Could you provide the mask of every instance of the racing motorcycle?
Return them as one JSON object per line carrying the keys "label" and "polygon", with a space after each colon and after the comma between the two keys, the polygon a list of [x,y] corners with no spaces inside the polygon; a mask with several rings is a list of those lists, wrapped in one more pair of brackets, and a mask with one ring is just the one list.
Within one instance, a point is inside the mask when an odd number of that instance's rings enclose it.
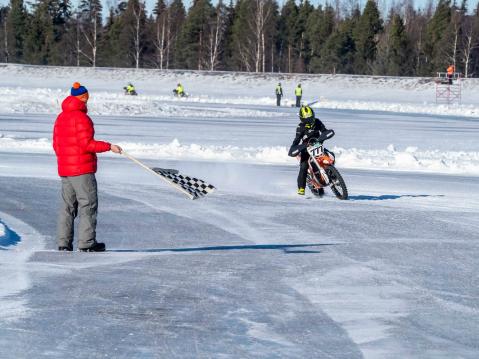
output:
{"label": "racing motorcycle", "polygon": [[306,150],[310,156],[308,160],[307,186],[315,196],[322,196],[323,192],[322,188],[329,186],[337,198],[341,200],[345,200],[348,199],[348,191],[345,183],[341,175],[334,165],[335,163],[335,156],[333,152],[328,150],[323,146],[323,142],[333,137],[335,132],[332,130],[326,130],[318,137],[311,138],[304,144],[298,145],[294,150],[290,150],[290,152],[294,152]]}

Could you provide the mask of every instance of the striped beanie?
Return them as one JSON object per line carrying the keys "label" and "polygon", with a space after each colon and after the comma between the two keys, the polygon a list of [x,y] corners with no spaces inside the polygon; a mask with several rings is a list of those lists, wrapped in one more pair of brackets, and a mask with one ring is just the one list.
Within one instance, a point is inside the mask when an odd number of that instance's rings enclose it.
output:
{"label": "striped beanie", "polygon": [[84,94],[88,92],[88,90],[78,82],[75,82],[72,87],[71,90],[71,95],[74,96],[79,96]]}

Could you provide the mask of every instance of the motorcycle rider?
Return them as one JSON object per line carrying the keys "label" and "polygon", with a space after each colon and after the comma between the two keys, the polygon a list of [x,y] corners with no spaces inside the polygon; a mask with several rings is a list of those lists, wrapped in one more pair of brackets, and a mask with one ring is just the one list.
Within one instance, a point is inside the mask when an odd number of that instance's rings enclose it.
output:
{"label": "motorcycle rider", "polygon": [[176,88],[173,91],[175,95],[179,97],[183,97],[186,96],[183,85],[180,83],[178,83]]}
{"label": "motorcycle rider", "polygon": [[[298,190],[298,195],[305,195],[305,190],[308,168],[308,163],[309,155],[305,146],[311,138],[319,137],[322,132],[327,131],[327,129],[323,123],[318,119],[315,116],[313,109],[307,105],[303,105],[299,111],[300,122],[296,129],[296,135],[289,151],[289,156],[294,157],[300,155],[300,168],[297,180]],[[324,193],[324,191],[321,187],[320,192]]]}
{"label": "motorcycle rider", "polygon": [[124,86],[125,94],[130,95],[136,95],[136,90],[132,83],[130,82],[125,88]]}

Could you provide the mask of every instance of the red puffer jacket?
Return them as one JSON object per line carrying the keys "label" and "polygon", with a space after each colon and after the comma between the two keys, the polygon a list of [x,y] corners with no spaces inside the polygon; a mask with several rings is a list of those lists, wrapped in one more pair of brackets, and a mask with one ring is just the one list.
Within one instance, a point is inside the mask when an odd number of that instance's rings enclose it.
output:
{"label": "red puffer jacket", "polygon": [[54,126],[53,137],[53,147],[57,157],[58,169],[59,176],[76,176],[91,173],[95,173],[97,169],[97,160],[96,153],[109,151],[111,147],[110,143],[95,140],[93,123],[87,114],[87,109],[86,104],[75,97],[69,96],[63,101],[62,106],[63,111],[57,118]]}

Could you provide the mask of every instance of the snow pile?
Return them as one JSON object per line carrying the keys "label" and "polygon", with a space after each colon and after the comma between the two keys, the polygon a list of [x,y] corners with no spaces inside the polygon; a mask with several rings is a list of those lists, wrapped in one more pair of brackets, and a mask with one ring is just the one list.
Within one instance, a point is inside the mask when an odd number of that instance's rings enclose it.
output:
{"label": "snow pile", "polygon": [[[338,167],[346,168],[392,170],[418,171],[459,174],[479,175],[479,152],[471,151],[458,151],[420,150],[416,147],[408,147],[402,151],[396,149],[392,144],[385,149],[367,149],[333,147],[332,151],[336,154]],[[182,144],[175,138],[172,142],[164,144],[153,143],[149,144],[134,142],[123,142],[119,144],[131,154],[140,158],[151,159],[214,161],[230,161],[247,163],[266,164],[297,165],[297,160],[287,156],[288,149],[284,146],[274,146],[244,147],[227,145],[223,146],[193,144]],[[12,137],[0,136],[0,151],[5,152],[40,153],[53,153],[50,140],[45,138],[37,139],[20,139]]]}
{"label": "snow pile", "polygon": [[347,149],[336,147],[333,150],[337,156],[338,166],[347,168],[370,169],[417,171],[434,172],[456,174],[462,174],[479,175],[479,152],[469,151],[442,151],[436,150],[420,151],[415,147],[408,147],[403,151],[397,151],[393,145],[389,145],[387,149],[377,150],[365,150],[353,148]]}

